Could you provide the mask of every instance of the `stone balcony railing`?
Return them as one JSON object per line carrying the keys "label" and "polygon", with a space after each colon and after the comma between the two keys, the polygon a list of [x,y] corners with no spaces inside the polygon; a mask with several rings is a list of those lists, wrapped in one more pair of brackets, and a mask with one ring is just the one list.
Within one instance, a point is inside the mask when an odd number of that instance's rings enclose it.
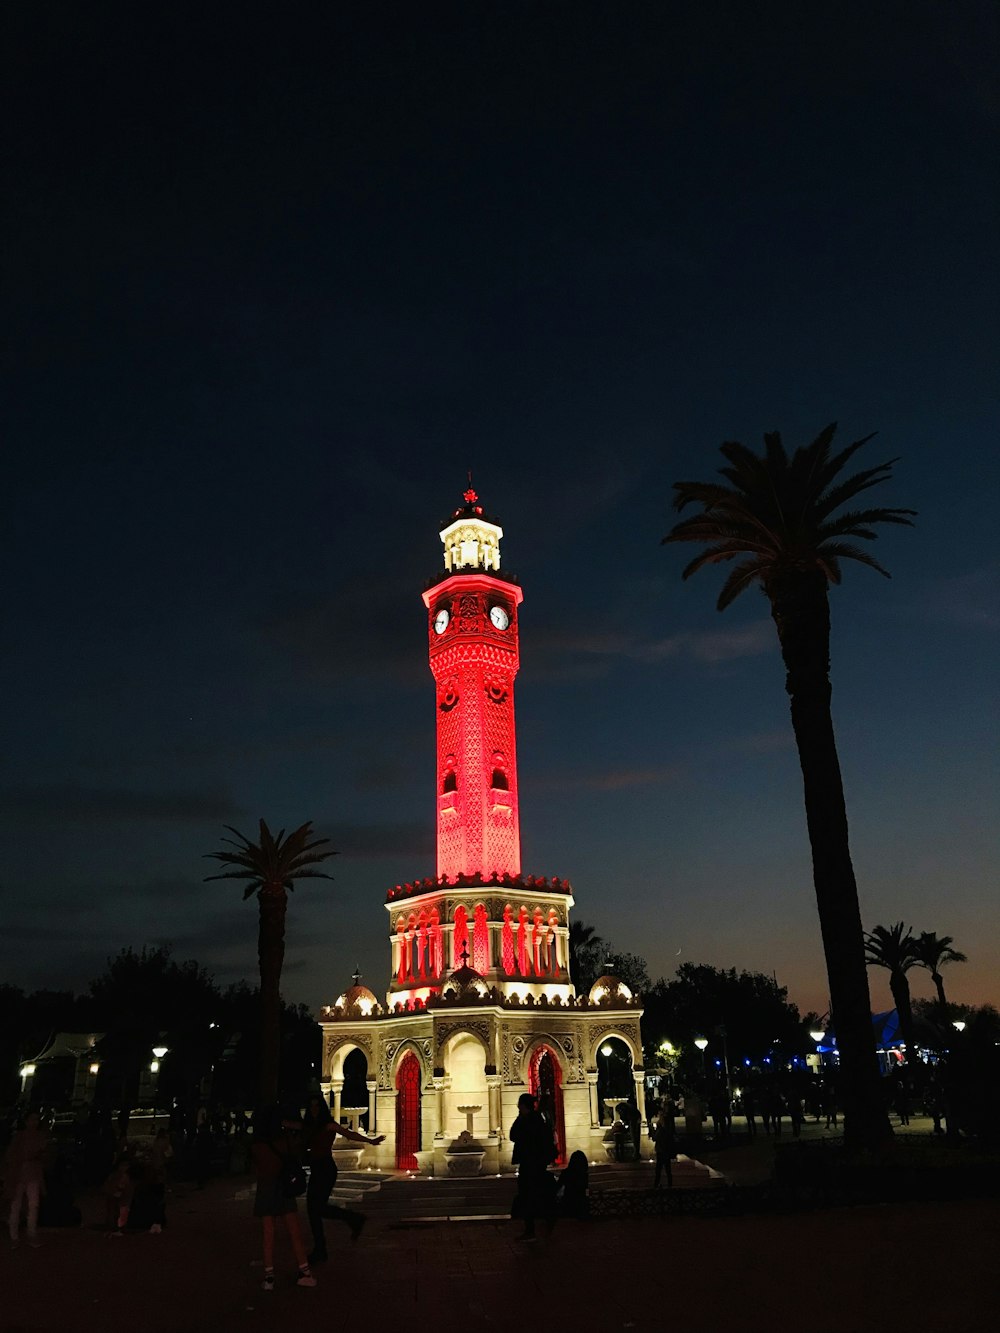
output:
{"label": "stone balcony railing", "polygon": [[560,996],[506,995],[494,987],[481,994],[472,991],[462,994],[451,991],[444,995],[431,995],[426,1000],[416,999],[394,1004],[391,1008],[378,1004],[371,1013],[364,1014],[356,1007],[323,1006],[319,1012],[319,1022],[356,1021],[370,1021],[445,1008],[491,1007],[509,1010],[529,1010],[540,1009],[606,1011],[642,1009],[642,998],[607,995],[598,1002],[593,1002],[586,996],[564,999]]}

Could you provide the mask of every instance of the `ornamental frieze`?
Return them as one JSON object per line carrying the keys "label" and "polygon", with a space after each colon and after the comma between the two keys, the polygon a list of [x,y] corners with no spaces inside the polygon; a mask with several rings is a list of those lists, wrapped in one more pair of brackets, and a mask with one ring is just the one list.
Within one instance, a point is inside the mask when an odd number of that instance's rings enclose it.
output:
{"label": "ornamental frieze", "polygon": [[638,1024],[632,1020],[618,1023],[587,1024],[586,1032],[589,1045],[593,1047],[604,1035],[618,1035],[630,1039],[639,1055],[640,1061],[642,1057],[642,1047]]}
{"label": "ornamental frieze", "polygon": [[460,1032],[468,1032],[481,1038],[488,1052],[490,1048],[491,1026],[489,1022],[484,1020],[464,1020],[451,1023],[435,1023],[434,1036],[437,1053],[441,1051],[449,1038]]}

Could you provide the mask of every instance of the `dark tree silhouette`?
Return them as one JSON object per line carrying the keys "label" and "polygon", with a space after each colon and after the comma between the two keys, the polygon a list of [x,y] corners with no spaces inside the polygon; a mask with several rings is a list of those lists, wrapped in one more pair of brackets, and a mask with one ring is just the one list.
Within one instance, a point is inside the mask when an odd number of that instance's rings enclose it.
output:
{"label": "dark tree silhouette", "polygon": [[940,968],[947,962],[967,962],[967,956],[952,947],[954,943],[953,937],[947,935],[938,937],[934,932],[922,932],[917,938],[913,947],[916,964],[929,970],[937,992],[941,1015],[941,1021],[946,1023],[948,1019],[948,1007]]}
{"label": "dark tree silhouette", "polygon": [[327,873],[311,868],[336,853],[332,850],[318,851],[330,841],[326,838],[312,838],[312,823],[308,822],[286,836],[284,830],[274,837],[262,818],[259,825],[259,843],[254,843],[230,826],[224,826],[238,839],[223,838],[235,851],[222,850],[205,855],[237,868],[220,874],[206,877],[206,881],[225,879],[250,880],[243,894],[244,901],[256,892],[259,905],[258,956],[260,978],[261,1032],[258,1096],[262,1103],[274,1102],[278,1092],[281,1005],[280,980],[283,965],[287,890],[294,890],[295,880],[308,877],[333,878]]}
{"label": "dark tree silhouette", "polygon": [[891,1133],[881,1093],[870,1018],[870,1005],[857,886],[850,851],[845,800],[831,714],[829,585],[841,582],[841,560],[856,560],[889,577],[879,563],[849,539],[873,540],[876,523],[910,524],[911,510],[877,508],[841,510],[861,493],[889,478],[895,459],[847,477],[841,475],[847,463],[870,436],[831,455],[835,425],[830,425],[809,445],[788,456],[778,433],[765,434],[763,456],[734,441],[720,447],[728,465],[719,471],[728,483],[675,482],[675,509],[696,505],[703,511],[676,524],[663,542],[699,542],[708,546],[682,571],[685,579],[705,565],[741,559],[725,580],[717,605],[721,611],[749,586],[759,584],[768,598],[786,669],[786,685],[802,774],[815,889],[841,1063],[846,1140],[852,1148],[876,1144]]}
{"label": "dark tree silhouette", "polygon": [[579,921],[573,921],[570,926],[568,935],[570,979],[579,994],[584,986],[589,989],[598,974],[595,969],[598,965],[604,942],[595,927]]}
{"label": "dark tree silhouette", "polygon": [[915,950],[916,942],[909,927],[900,921],[888,928],[878,925],[865,938],[867,963],[872,966],[879,966],[889,971],[890,986],[909,1060],[917,1060],[913,1013],[907,973],[918,962]]}

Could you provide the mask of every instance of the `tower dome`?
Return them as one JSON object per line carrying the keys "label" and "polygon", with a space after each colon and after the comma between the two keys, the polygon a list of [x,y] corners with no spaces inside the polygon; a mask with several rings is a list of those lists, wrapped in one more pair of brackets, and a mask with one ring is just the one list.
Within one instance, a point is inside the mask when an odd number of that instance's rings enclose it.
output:
{"label": "tower dome", "polygon": [[334,1008],[340,1010],[346,1015],[358,1015],[366,1017],[378,1011],[378,1004],[377,997],[368,987],[361,984],[360,973],[355,972],[353,979],[353,984],[336,1000]]}
{"label": "tower dome", "polygon": [[629,986],[617,976],[611,973],[606,973],[598,978],[594,983],[589,992],[589,999],[592,1004],[614,1003],[616,1001],[629,1001],[633,999],[633,992]]}

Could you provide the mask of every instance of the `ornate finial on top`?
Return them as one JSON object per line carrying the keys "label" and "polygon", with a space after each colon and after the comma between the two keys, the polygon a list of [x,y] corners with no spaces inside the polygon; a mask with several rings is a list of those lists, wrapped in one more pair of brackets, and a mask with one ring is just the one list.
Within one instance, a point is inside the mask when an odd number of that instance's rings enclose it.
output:
{"label": "ornate finial on top", "polygon": [[463,493],[464,507],[456,509],[441,529],[441,537],[445,547],[445,569],[449,574],[466,570],[500,571],[499,544],[503,531],[496,519],[485,514],[478,492],[472,487],[471,470],[467,473],[469,484]]}
{"label": "ornate finial on top", "polygon": [[463,968],[468,966],[469,954],[467,942],[463,942],[463,945],[460,957]]}
{"label": "ornate finial on top", "polygon": [[352,975],[352,981],[355,986],[359,985],[361,983],[362,975],[359,966],[356,965],[355,971]]}

